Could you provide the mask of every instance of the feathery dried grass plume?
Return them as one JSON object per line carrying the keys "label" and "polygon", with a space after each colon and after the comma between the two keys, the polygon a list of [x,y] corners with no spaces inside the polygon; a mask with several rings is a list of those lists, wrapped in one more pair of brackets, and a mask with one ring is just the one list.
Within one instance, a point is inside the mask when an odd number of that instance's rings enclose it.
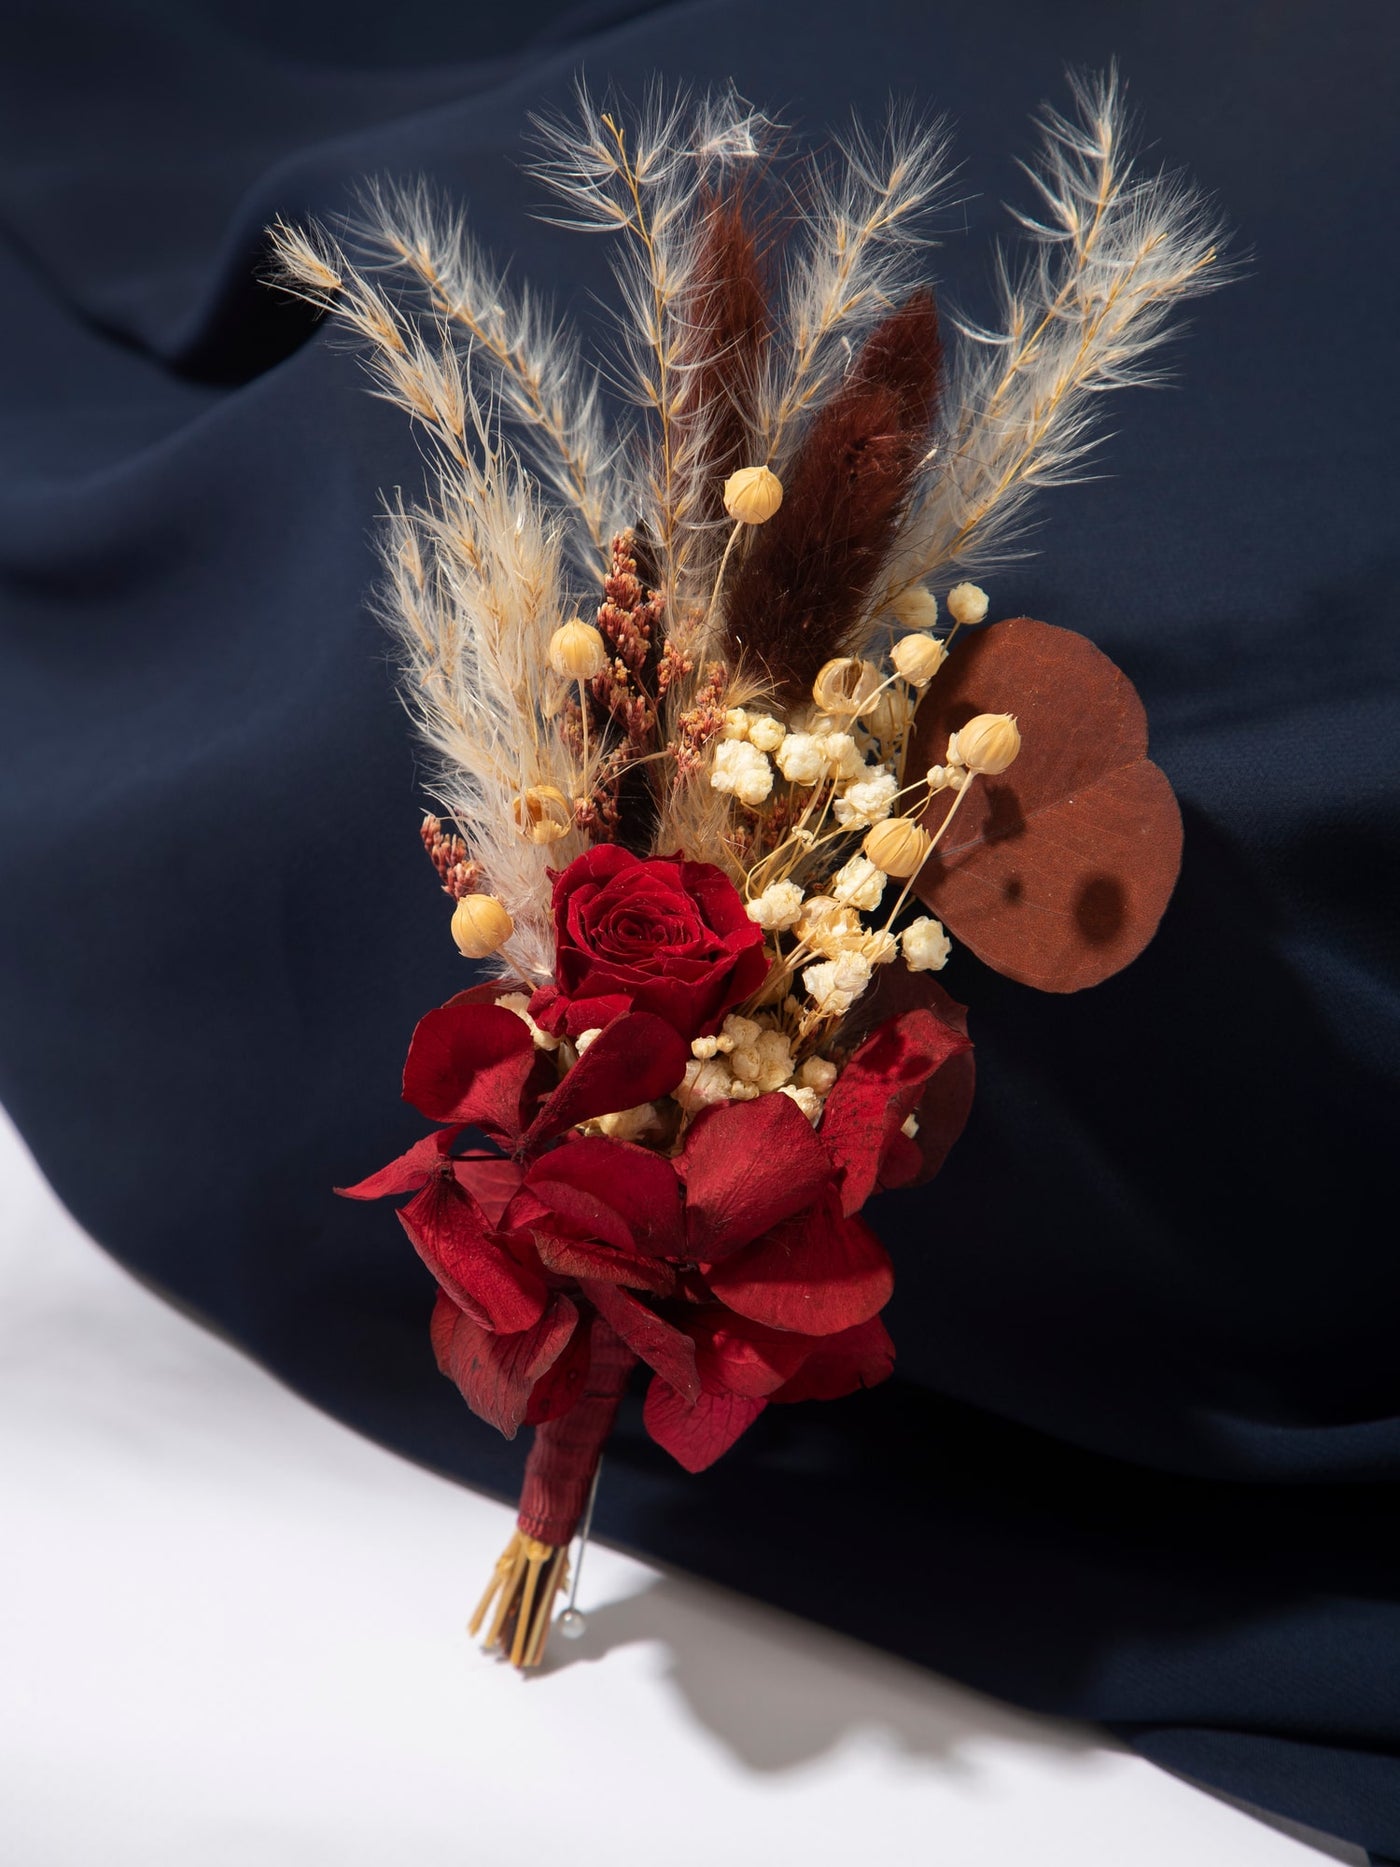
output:
{"label": "feathery dried grass plume", "polygon": [[382,181],[366,185],[354,231],[358,241],[415,288],[435,318],[466,340],[465,365],[495,393],[520,449],[571,518],[571,541],[580,560],[601,579],[608,560],[608,539],[629,520],[614,484],[613,453],[602,416],[596,378],[583,366],[577,336],[554,321],[528,287],[515,292],[469,233],[463,212],[437,200],[424,182],[405,187]]}
{"label": "feathery dried grass plume", "polygon": [[443,313],[424,331],[322,229],[309,233],[279,224],[272,239],[284,283],[329,311],[368,347],[367,362],[378,392],[416,419],[428,441],[434,489],[427,503],[391,503],[382,554],[388,577],[380,610],[402,651],[402,696],[435,760],[430,791],[455,822],[515,926],[503,959],[527,978],[547,979],[552,965],[548,867],[576,855],[583,845],[576,830],[549,846],[522,836],[517,810],[526,793],[549,786],[571,800],[591,778],[566,747],[548,710],[559,695],[549,664],[549,640],[563,619],[562,524],[545,513],[535,489],[470,381]]}
{"label": "feathery dried grass plume", "polygon": [[774,345],[761,408],[762,453],[781,472],[798,441],[802,423],[845,373],[856,344],[908,294],[925,282],[920,261],[932,242],[931,221],[950,204],[950,139],[941,118],[925,125],[906,108],[892,107],[881,139],[874,139],[857,120],[824,160],[812,160],[792,204],[798,231],[789,251],[782,313],[783,345]]}
{"label": "feathery dried grass plume", "polygon": [[[772,126],[731,88],[698,99],[684,90],[668,96],[654,85],[631,124],[620,109],[596,103],[580,80],[572,119],[534,118],[538,151],[531,170],[554,194],[561,210],[551,217],[561,226],[622,236],[613,264],[622,302],[623,353],[619,381],[625,393],[649,418],[649,440],[645,452],[646,541],[654,553],[658,585],[669,604],[680,596],[708,539],[708,488],[703,473],[710,421],[724,417],[724,402],[697,385],[704,361],[696,355],[697,311],[713,302],[715,198],[728,196],[734,169],[762,162],[771,144]],[[745,329],[753,325],[752,311],[740,312]],[[739,236],[728,243],[731,255],[743,244]]]}
{"label": "feathery dried grass plume", "polygon": [[1020,269],[998,254],[999,318],[993,326],[963,325],[948,395],[949,419],[899,541],[887,594],[957,566],[972,571],[1000,561],[1025,527],[1027,503],[1037,490],[1082,478],[1086,458],[1096,443],[1097,397],[1109,390],[1160,380],[1151,360],[1170,335],[1169,320],[1178,303],[1216,288],[1231,275],[1222,258],[1223,224],[1201,194],[1178,175],[1143,171],[1133,152],[1133,131],[1115,68],[1103,75],[1071,77],[1073,116],[1046,106],[1039,120],[1041,146],[1037,160],[1023,165],[1042,199],[1040,214],[1015,213],[1034,250]]}
{"label": "feathery dried grass plume", "polygon": [[427,333],[353,263],[341,245],[323,228],[299,229],[278,220],[270,231],[274,278],[286,290],[330,314],[366,347],[366,362],[379,395],[407,411],[423,428],[435,451],[466,470],[469,444],[468,395],[448,330],[440,324]]}
{"label": "feathery dried grass plume", "polygon": [[463,832],[476,862],[515,924],[502,952],[512,971],[538,982],[548,978],[554,961],[547,869],[566,862],[584,846],[577,830],[547,845],[521,834],[520,800],[547,787],[572,799],[579,771],[545,710],[553,685],[547,680],[549,640],[559,623],[559,536],[524,477],[497,453],[465,481],[443,473],[431,505],[390,507],[383,550],[388,586],[380,609],[401,647],[404,700],[435,760],[430,791]]}

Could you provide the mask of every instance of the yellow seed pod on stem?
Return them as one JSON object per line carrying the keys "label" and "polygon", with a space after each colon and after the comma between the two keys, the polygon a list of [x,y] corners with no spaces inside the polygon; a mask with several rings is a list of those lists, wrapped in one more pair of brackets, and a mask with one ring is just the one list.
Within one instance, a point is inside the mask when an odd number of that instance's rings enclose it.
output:
{"label": "yellow seed pod on stem", "polygon": [[1021,737],[1014,717],[1006,714],[982,714],[975,717],[959,730],[956,735],[959,761],[972,773],[991,776],[998,775],[1007,770],[1018,755],[1021,745]]}
{"label": "yellow seed pod on stem", "polygon": [[871,663],[855,657],[836,657],[826,662],[819,671],[812,688],[813,701],[820,711],[837,718],[859,716],[872,702],[881,682],[879,670]]}
{"label": "yellow seed pod on stem", "polygon": [[928,855],[932,841],[928,833],[908,817],[891,817],[873,826],[865,838],[862,846],[864,855],[872,865],[886,875],[899,879],[906,879],[915,874]]}
{"label": "yellow seed pod on stem", "polygon": [[608,656],[603,636],[597,628],[576,616],[555,630],[551,638],[548,651],[549,662],[554,672],[565,679],[576,682],[590,680],[600,673],[607,664]]}
{"label": "yellow seed pod on stem", "polygon": [[740,468],[728,477],[723,487],[723,501],[727,514],[738,523],[746,525],[760,525],[773,517],[782,503],[783,487],[777,476],[766,465]]}
{"label": "yellow seed pod on stem", "polygon": [[513,808],[516,824],[529,841],[538,844],[548,844],[566,837],[574,827],[574,814],[572,804],[556,786],[530,786],[515,802]]}
{"label": "yellow seed pod on stem", "polygon": [[938,615],[938,604],[932,592],[922,583],[915,583],[899,593],[893,600],[890,606],[892,613],[907,629],[925,631],[933,627]]}
{"label": "yellow seed pod on stem", "polygon": [[943,643],[931,635],[919,633],[904,636],[894,644],[890,652],[891,664],[900,677],[911,685],[920,688],[926,685],[940,669],[947,657],[947,651]]}
{"label": "yellow seed pod on stem", "polygon": [[984,621],[989,609],[989,599],[986,592],[978,586],[969,582],[962,582],[952,588],[945,599],[948,612],[959,626],[974,626]]}
{"label": "yellow seed pod on stem", "polygon": [[462,955],[469,959],[482,959],[496,952],[514,931],[513,919],[501,901],[494,896],[483,894],[469,894],[458,900],[451,919],[451,931],[454,941]]}

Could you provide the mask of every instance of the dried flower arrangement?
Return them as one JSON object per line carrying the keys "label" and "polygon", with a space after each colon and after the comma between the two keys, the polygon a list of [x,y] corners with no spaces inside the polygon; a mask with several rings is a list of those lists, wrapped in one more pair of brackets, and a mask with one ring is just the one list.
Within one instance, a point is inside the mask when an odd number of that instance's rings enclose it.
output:
{"label": "dried flower arrangement", "polygon": [[623,305],[620,369],[639,416],[612,433],[577,344],[488,264],[459,219],[419,189],[378,189],[352,243],[279,225],[280,278],[364,341],[379,391],[414,416],[429,443],[431,495],[387,514],[385,614],[403,649],[403,691],[437,763],[424,843],[449,897],[456,945],[494,974],[425,1016],[412,1038],[402,1092],[437,1128],[350,1196],[409,1196],[399,1218],[440,1287],[431,1332],[439,1363],[476,1412],[505,1433],[536,1427],[518,1525],[474,1622],[518,1666],[538,1663],[602,1447],[632,1367],[648,1366],[647,1430],[689,1470],[708,1466],[771,1404],[844,1395],[890,1374],[890,1258],[858,1213],[872,1193],[935,1173],[966,1121],[974,1081],[964,1010],[937,984],[954,936],[1002,973],[1052,992],[1092,985],[1133,958],[1153,932],[1178,873],[1181,822],[1130,682],[1080,635],[1025,618],[994,623],[974,576],[1007,552],[1032,492],[1080,473],[1100,392],[1144,380],[1173,306],[1221,281],[1220,233],[1197,193],[1132,161],[1117,78],[1075,81],[1073,116],[1044,113],[1026,264],[1000,262],[996,326],[958,325],[950,357],[921,266],[948,171],[944,137],[896,115],[879,141],[855,129],[832,159],[779,162],[776,128],[733,94],[654,101],[634,128],[580,92],[574,121],[542,125],[538,172],[572,224],[613,234]]}

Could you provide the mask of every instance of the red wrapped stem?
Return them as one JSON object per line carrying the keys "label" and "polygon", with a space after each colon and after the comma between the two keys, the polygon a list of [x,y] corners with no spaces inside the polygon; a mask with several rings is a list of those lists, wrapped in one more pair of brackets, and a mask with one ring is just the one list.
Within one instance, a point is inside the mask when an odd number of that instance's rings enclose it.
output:
{"label": "red wrapped stem", "polygon": [[591,1325],[589,1369],[583,1393],[565,1415],[537,1426],[528,1458],[517,1525],[521,1533],[558,1549],[570,1543],[584,1510],[595,1472],[636,1357],[600,1314],[595,1315]]}

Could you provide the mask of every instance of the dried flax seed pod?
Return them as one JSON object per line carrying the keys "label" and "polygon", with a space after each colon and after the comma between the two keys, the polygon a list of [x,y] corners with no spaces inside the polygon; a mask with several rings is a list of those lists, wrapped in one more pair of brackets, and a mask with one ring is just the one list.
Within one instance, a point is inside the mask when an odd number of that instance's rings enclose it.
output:
{"label": "dried flax seed pod", "polygon": [[894,644],[890,652],[890,660],[896,672],[910,685],[921,688],[931,680],[947,658],[947,651],[943,643],[931,635],[919,633],[904,636]]}
{"label": "dried flax seed pod", "polygon": [[930,629],[937,620],[938,608],[936,598],[923,583],[915,583],[899,593],[889,606],[896,619],[908,629],[923,631]]}
{"label": "dried flax seed pod", "polygon": [[724,483],[723,498],[726,513],[739,524],[761,525],[774,516],[782,503],[783,487],[777,476],[767,466],[751,466],[738,469]]}
{"label": "dried flax seed pod", "polygon": [[931,836],[907,817],[892,817],[874,825],[867,835],[862,846],[867,860],[885,875],[906,880],[921,867],[931,847]]}
{"label": "dried flax seed pod", "polygon": [[1022,743],[1015,718],[1004,714],[985,714],[976,716],[957,732],[958,758],[971,773],[994,776],[1006,771],[1018,755]]}
{"label": "dried flax seed pod", "polygon": [[849,655],[828,660],[819,671],[812,688],[813,701],[819,710],[836,718],[856,717],[871,703],[876,690],[881,684],[880,672],[869,662]]}
{"label": "dried flax seed pod", "polygon": [[602,634],[596,627],[576,617],[555,630],[551,638],[548,651],[550,665],[554,672],[566,680],[578,682],[592,679],[606,667],[608,655]]}
{"label": "dried flax seed pod", "polygon": [[496,952],[515,930],[511,915],[496,897],[484,894],[469,894],[458,900],[451,919],[452,937],[462,955],[469,959],[483,959]]}
{"label": "dried flax seed pod", "polygon": [[548,844],[559,840],[568,835],[574,827],[574,813],[570,802],[556,786],[530,786],[515,802],[513,807],[516,824],[529,841],[538,844]]}
{"label": "dried flax seed pod", "polygon": [[958,625],[965,626],[974,626],[985,620],[989,607],[989,600],[985,591],[970,582],[962,582],[952,588],[946,597],[946,606],[949,614]]}

